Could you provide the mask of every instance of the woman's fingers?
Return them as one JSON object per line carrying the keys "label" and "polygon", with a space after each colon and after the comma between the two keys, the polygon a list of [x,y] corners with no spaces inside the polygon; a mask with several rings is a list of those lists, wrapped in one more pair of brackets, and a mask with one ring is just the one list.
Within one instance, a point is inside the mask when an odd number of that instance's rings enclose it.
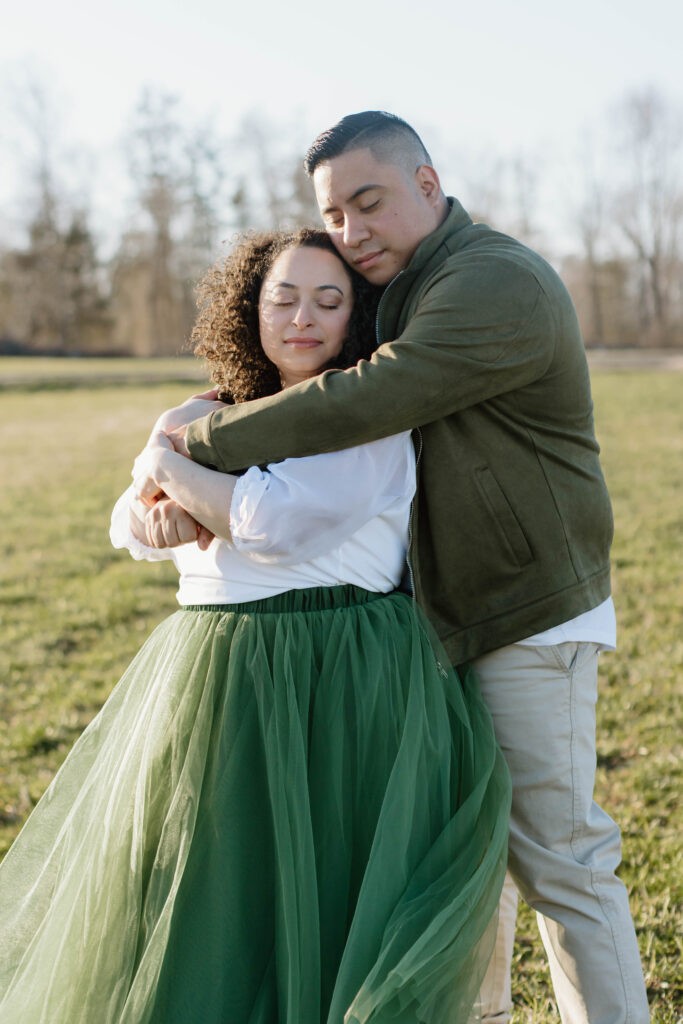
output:
{"label": "woman's fingers", "polygon": [[197,540],[198,535],[199,525],[191,515],[179,506],[173,503],[175,507],[173,517],[173,526],[178,539],[178,544],[188,543]]}
{"label": "woman's fingers", "polygon": [[153,506],[148,512],[145,519],[146,533],[149,545],[158,548],[174,547],[197,540],[199,525],[193,517],[175,502],[168,498],[164,498]]}
{"label": "woman's fingers", "polygon": [[207,528],[199,524],[199,531],[197,537],[197,542],[199,549],[203,551],[207,550],[210,545],[215,538],[215,535]]}
{"label": "woman's fingers", "polygon": [[[157,469],[157,460],[160,452],[165,449],[160,445],[151,443],[135,458],[132,474],[136,497],[150,507],[163,495],[163,490],[156,481]],[[153,437],[161,435],[167,443],[165,447],[172,448],[172,446],[164,434],[157,432]]]}
{"label": "woman's fingers", "polygon": [[148,512],[148,507],[138,500],[131,502],[129,513],[129,525],[134,537],[143,544],[147,544],[146,516]]}

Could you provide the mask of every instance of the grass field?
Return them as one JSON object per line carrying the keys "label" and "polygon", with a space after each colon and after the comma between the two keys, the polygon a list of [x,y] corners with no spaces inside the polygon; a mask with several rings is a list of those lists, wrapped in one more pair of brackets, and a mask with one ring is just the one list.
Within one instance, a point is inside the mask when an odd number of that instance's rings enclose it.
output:
{"label": "grass field", "polygon": [[204,380],[206,375],[201,362],[191,357],[146,358],[112,357],[67,357],[57,358],[34,356],[2,356],[0,360],[0,390],[20,387],[26,390],[52,390],[56,387],[67,388],[86,385],[90,387],[109,386],[115,383],[190,383]]}
{"label": "grass field", "polygon": [[[184,383],[143,387],[98,379],[98,389],[35,385],[5,387],[0,396],[2,557],[0,561],[0,767],[0,853],[4,853],[81,730],[101,706],[125,665],[155,624],[175,607],[175,575],[167,564],[136,563],[110,547],[107,530],[112,503],[127,484],[130,464],[158,411],[181,400],[189,391]],[[622,825],[624,850],[622,876],[629,888],[646,974],[653,1020],[659,1024],[683,1023],[681,884],[683,873],[680,801],[683,750],[682,675],[683,663],[681,544],[683,495],[683,375],[677,373],[594,373],[596,416],[604,466],[615,505],[614,589],[620,627],[619,652],[602,657],[598,753],[598,799]],[[533,915],[526,909],[521,913],[515,956],[515,1024],[558,1021]]]}

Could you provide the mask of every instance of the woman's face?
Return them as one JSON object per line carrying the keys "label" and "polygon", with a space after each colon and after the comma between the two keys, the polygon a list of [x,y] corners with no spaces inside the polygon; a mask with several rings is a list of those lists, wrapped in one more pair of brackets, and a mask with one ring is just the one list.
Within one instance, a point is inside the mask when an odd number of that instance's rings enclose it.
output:
{"label": "woman's face", "polygon": [[261,344],[265,354],[278,369],[285,388],[316,375],[340,354],[347,332],[353,301],[351,281],[342,261],[333,253],[318,248],[301,247],[286,250],[277,257],[263,282],[259,300],[259,320]]}

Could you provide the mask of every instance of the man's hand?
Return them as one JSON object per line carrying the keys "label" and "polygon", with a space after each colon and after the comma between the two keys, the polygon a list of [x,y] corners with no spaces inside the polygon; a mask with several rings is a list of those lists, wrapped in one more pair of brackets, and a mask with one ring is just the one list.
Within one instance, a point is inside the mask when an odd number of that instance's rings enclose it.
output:
{"label": "man's hand", "polygon": [[193,396],[181,405],[166,411],[162,413],[155,425],[153,433],[159,430],[169,433],[185,427],[194,420],[205,417],[212,412],[225,407],[225,404],[217,400],[217,390],[213,389]]}
{"label": "man's hand", "polygon": [[131,504],[130,519],[131,531],[140,542],[150,547],[161,548],[175,547],[196,541],[201,550],[206,550],[214,538],[213,534],[199,523],[179,505],[167,497],[163,497],[150,509],[142,502],[137,500]]}
{"label": "man's hand", "polygon": [[179,453],[187,458],[191,458],[189,451],[186,444],[185,438],[187,426],[181,426],[173,430],[168,431],[166,435],[170,441],[175,451]]}

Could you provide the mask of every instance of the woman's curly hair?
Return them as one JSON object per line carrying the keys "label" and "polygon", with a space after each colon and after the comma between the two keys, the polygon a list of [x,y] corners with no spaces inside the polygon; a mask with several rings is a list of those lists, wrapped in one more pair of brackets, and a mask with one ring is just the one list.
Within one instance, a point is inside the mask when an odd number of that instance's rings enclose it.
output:
{"label": "woman's curly hair", "polygon": [[[241,237],[234,249],[207,272],[197,287],[199,313],[190,338],[194,353],[205,358],[210,366],[211,378],[223,401],[239,403],[273,394],[282,389],[278,369],[265,355],[260,343],[258,303],[263,281],[277,257],[286,250],[301,247],[311,247],[334,253],[341,260],[332,242],[324,231],[305,228],[295,232],[252,233]],[[339,356],[330,366],[343,369],[355,365],[361,358],[369,358],[375,347],[375,318],[381,290],[365,281],[360,275],[344,264],[351,280],[354,298],[347,336]]]}

